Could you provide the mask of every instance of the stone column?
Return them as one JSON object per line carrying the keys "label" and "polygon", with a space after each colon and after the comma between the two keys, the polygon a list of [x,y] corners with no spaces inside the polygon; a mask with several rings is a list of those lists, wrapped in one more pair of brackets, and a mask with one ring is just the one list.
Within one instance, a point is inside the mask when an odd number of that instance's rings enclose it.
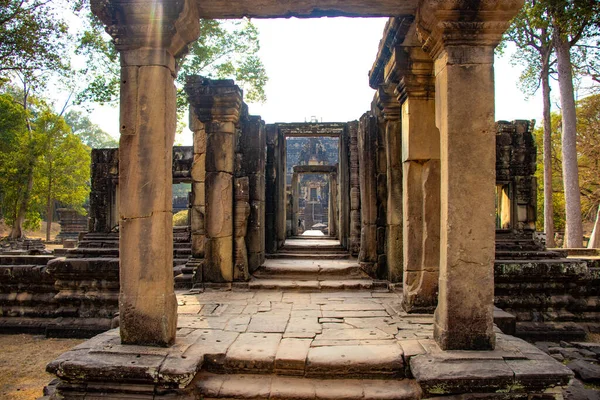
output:
{"label": "stone column", "polygon": [[361,214],[359,176],[359,171],[358,130],[358,121],[348,122],[349,140],[350,166],[350,243],[349,247],[350,253],[354,256],[358,256],[360,249],[361,221]]}
{"label": "stone column", "polygon": [[403,212],[404,248],[403,305],[406,312],[432,312],[436,308],[439,276],[440,198],[440,142],[439,131],[435,125],[435,80],[433,72],[433,60],[417,45],[396,47],[393,54],[400,79],[396,92],[402,104],[402,123],[403,201],[404,207]]}
{"label": "stone column", "polygon": [[403,189],[401,155],[401,137],[400,104],[394,93],[395,85],[386,84],[380,87],[378,91],[378,102],[385,121],[385,144],[387,175],[386,173],[387,194],[385,248],[387,271],[387,279],[393,283],[401,282],[403,278],[403,250],[402,201]]}
{"label": "stone column", "polygon": [[299,178],[298,173],[294,172],[292,178],[291,186],[292,194],[293,207],[292,208],[292,232],[293,236],[298,236],[298,224],[299,202]]}
{"label": "stone column", "polygon": [[358,258],[362,269],[374,278],[376,273],[377,261],[377,168],[376,162],[377,148],[376,144],[378,127],[376,118],[370,113],[366,113],[360,119],[358,131],[358,149],[360,169],[359,175],[360,181],[361,229],[360,252]]}
{"label": "stone column", "polygon": [[249,279],[248,256],[246,244],[246,237],[248,230],[248,218],[250,214],[250,185],[248,177],[240,177],[234,179],[234,244],[234,268],[233,279],[236,281],[246,281]]}
{"label": "stone column", "polygon": [[485,350],[495,348],[493,324],[495,205],[495,157],[493,52],[509,22],[523,4],[523,0],[502,0],[457,2],[450,0],[426,0],[421,2],[417,14],[417,31],[425,49],[435,61],[436,124],[440,131],[441,177],[441,214],[439,298],[435,315],[434,336],[441,349]]}
{"label": "stone column", "polygon": [[203,270],[202,265],[205,254],[205,242],[206,238],[205,229],[205,189],[206,167],[206,134],[204,125],[197,117],[192,107],[190,105],[189,116],[189,125],[193,135],[193,149],[194,155],[191,169],[192,185],[191,213],[190,218],[192,254],[186,266],[194,268],[194,282],[203,282],[202,274]]}
{"label": "stone column", "polygon": [[276,125],[266,125],[266,141],[267,145],[266,156],[265,187],[266,204],[265,217],[266,228],[265,229],[265,249],[267,253],[275,253],[277,250],[277,210],[278,205],[277,196],[277,151],[277,132],[278,130]]}
{"label": "stone column", "polygon": [[348,124],[346,124],[345,128],[339,139],[338,162],[338,177],[339,221],[339,237],[342,247],[348,250],[349,249],[350,227],[350,177],[349,164],[350,160],[349,151],[349,131]]}
{"label": "stone column", "polygon": [[111,34],[121,57],[120,137],[119,162],[120,209],[120,331],[122,344],[169,346],[174,342],[177,328],[177,303],[174,291],[172,229],[172,149],[176,126],[176,92],[174,84],[176,73],[176,58],[182,56],[188,44],[197,38],[199,33],[199,20],[195,2],[188,0],[175,3],[162,0],[130,2],[115,0],[91,0],[91,10],[106,26],[107,32]]}
{"label": "stone column", "polygon": [[242,93],[232,80],[211,80],[197,76],[189,78],[185,88],[190,102],[198,119],[205,124],[207,144],[206,149],[205,212],[205,225],[206,239],[203,278],[205,282],[217,283],[232,282],[234,277],[233,263],[234,253],[233,243],[234,231],[234,174],[237,125],[240,117],[242,105]]}
{"label": "stone column", "polygon": [[277,231],[277,249],[282,248],[285,242],[287,229],[287,207],[286,158],[286,140],[282,133],[278,131],[277,134],[277,146],[276,150],[277,156],[276,160],[277,176],[277,212],[276,217]]}
{"label": "stone column", "polygon": [[264,263],[265,253],[265,202],[266,196],[265,181],[266,159],[266,138],[265,125],[261,118],[257,116],[249,116],[242,130],[240,148],[243,153],[242,163],[244,172],[249,177],[249,182],[250,214],[248,224],[248,230],[246,238],[246,243],[248,251],[248,263],[249,271],[252,272]]}
{"label": "stone column", "polygon": [[338,184],[337,173],[329,173],[329,211],[328,222],[329,228],[329,235],[333,237],[338,237],[338,220],[339,216],[338,209],[339,211],[338,202]]}

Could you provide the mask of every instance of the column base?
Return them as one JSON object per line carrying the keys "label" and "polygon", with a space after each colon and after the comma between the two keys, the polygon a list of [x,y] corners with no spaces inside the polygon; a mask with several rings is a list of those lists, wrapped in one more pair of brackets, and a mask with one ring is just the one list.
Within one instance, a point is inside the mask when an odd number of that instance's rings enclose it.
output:
{"label": "column base", "polygon": [[496,338],[494,331],[481,333],[468,332],[468,329],[451,331],[442,329],[436,322],[434,325],[434,338],[439,347],[443,350],[495,350]]}
{"label": "column base", "polygon": [[177,299],[173,292],[166,297],[158,296],[135,297],[135,302],[140,302],[144,304],[144,308],[149,312],[143,312],[133,303],[129,301],[126,296],[121,295],[119,299],[121,313],[120,314],[120,328],[121,344],[141,345],[167,347],[173,344],[175,340],[177,327]]}

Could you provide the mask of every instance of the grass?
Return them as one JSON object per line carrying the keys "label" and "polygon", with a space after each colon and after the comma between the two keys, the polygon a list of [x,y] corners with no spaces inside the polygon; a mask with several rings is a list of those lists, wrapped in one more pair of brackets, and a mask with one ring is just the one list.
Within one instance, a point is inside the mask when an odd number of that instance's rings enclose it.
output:
{"label": "grass", "polygon": [[45,371],[45,366],[59,355],[84,341],[79,339],[49,339],[42,336],[20,334],[22,335],[0,335],[0,399],[23,400],[33,400],[42,396],[43,388],[55,377]]}

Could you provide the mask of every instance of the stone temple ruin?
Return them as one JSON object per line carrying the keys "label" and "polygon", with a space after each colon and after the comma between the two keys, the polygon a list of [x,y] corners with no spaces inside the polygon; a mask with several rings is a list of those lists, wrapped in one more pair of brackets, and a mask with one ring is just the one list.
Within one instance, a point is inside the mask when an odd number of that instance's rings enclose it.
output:
{"label": "stone temple ruin", "polygon": [[[58,378],[46,388],[48,399],[115,398],[158,399],[225,398],[395,399],[446,398],[558,399],[574,373],[552,357],[520,338],[582,340],[586,333],[599,331],[598,270],[591,261],[569,258],[565,252],[548,250],[535,232],[536,211],[535,150],[531,121],[494,122],[493,49],[523,1],[315,1],[166,1],[92,0],[92,10],[104,23],[121,55],[120,149],[94,150],[89,232],[63,256],[0,256],[1,326],[2,331],[42,332],[50,336],[96,336],[47,365]],[[368,81],[376,92],[370,110],[355,121],[336,123],[267,124],[258,116],[250,116],[241,91],[233,81],[186,77],[194,147],[173,147],[176,115],[174,81],[178,59],[197,37],[199,18],[319,16],[390,16]],[[328,175],[328,237],[298,236],[300,177],[311,172]],[[299,137],[338,139],[336,164],[293,165],[288,183],[286,140]],[[172,183],[191,183],[189,226],[172,228]]]}

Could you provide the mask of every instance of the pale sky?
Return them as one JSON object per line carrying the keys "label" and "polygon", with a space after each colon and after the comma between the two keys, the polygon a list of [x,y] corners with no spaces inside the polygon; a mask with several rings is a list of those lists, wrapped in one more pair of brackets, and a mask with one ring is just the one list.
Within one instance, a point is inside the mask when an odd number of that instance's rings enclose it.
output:
{"label": "pale sky", "polygon": [[[386,19],[332,18],[310,19],[291,19],[253,20],[260,32],[260,56],[265,66],[269,80],[266,88],[267,102],[263,104],[249,104],[250,114],[261,116],[267,123],[282,122],[304,122],[314,116],[325,122],[344,122],[357,119],[370,108],[374,92],[368,85],[368,73],[374,62]],[[539,95],[527,101],[517,86],[520,69],[510,65],[508,54],[495,62],[496,89],[496,120],[535,119],[541,123],[542,105]],[[92,120],[113,136],[118,137],[118,109],[114,107],[104,107],[92,113]],[[186,145],[191,145],[191,133],[176,139]]]}

